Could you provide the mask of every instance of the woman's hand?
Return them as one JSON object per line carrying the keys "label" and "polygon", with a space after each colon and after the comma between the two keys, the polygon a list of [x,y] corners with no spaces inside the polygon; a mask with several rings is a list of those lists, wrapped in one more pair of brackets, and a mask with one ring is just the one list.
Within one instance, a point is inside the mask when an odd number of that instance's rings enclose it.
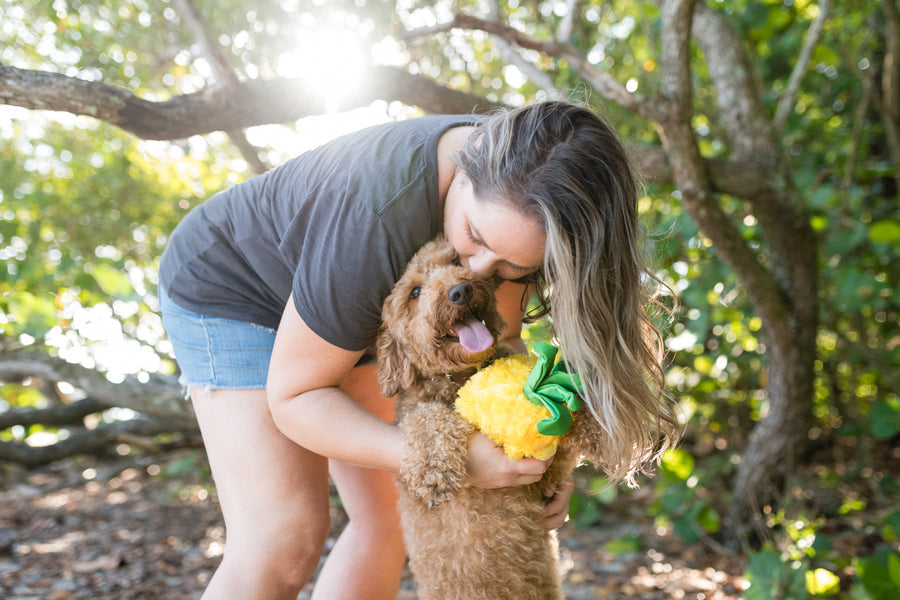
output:
{"label": "woman's hand", "polygon": [[550,460],[545,461],[529,458],[518,460],[512,460],[487,436],[479,432],[474,432],[469,438],[466,482],[473,486],[490,489],[526,485],[539,481],[550,464]]}
{"label": "woman's hand", "polygon": [[551,530],[556,529],[562,526],[568,519],[568,515],[569,501],[574,491],[575,486],[573,477],[569,474],[559,485],[556,489],[545,490],[544,495],[547,500],[544,510],[544,519],[542,523],[546,530]]}

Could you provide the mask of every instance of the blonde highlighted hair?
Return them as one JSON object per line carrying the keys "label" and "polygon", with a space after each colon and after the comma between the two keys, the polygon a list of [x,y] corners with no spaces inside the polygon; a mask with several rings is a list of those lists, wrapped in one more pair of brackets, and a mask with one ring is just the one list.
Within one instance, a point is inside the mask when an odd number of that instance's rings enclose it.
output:
{"label": "blonde highlighted hair", "polygon": [[676,441],[680,428],[664,390],[663,339],[646,311],[654,302],[647,285],[659,281],[647,268],[642,257],[637,205],[638,189],[628,157],[615,131],[591,110],[572,103],[552,101],[500,112],[486,119],[453,159],[472,181],[475,197],[481,201],[504,201],[542,225],[547,237],[543,269],[534,279],[542,306],[550,312],[555,336],[565,358],[582,378],[587,406],[603,432],[601,444],[602,468],[612,480],[635,484],[634,477]]}

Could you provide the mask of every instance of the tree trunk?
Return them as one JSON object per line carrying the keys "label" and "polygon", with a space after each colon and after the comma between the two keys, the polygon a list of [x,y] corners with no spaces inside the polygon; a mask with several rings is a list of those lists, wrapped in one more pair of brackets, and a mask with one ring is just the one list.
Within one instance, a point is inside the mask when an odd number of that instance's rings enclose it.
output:
{"label": "tree trunk", "polygon": [[[765,527],[760,509],[780,499],[782,486],[806,440],[814,387],[814,368],[818,306],[817,243],[803,195],[794,185],[788,163],[777,141],[776,131],[763,106],[753,70],[743,48],[741,38],[730,22],[720,13],[700,4],[695,14],[695,38],[704,52],[715,87],[734,158],[770,170],[764,187],[742,195],[749,203],[766,244],[756,263],[765,263],[765,285],[758,282],[759,269],[735,263],[728,246],[717,246],[734,269],[763,325],[766,354],[766,410],[752,432],[735,477],[733,501],[730,508],[731,534],[740,539],[752,526],[762,533]],[[711,231],[703,229],[715,241]]]}
{"label": "tree trunk", "polygon": [[[719,255],[731,267],[763,323],[767,352],[768,379],[766,386],[768,409],[754,428],[737,473],[729,523],[731,538],[741,538],[761,517],[761,508],[778,499],[780,486],[806,436],[806,425],[813,392],[817,299],[816,268],[817,249],[807,210],[793,184],[770,122],[760,102],[760,96],[739,36],[724,16],[699,3],[695,12],[693,0],[666,0],[662,10],[662,39],[661,134],[685,210],[712,242]],[[716,202],[710,177],[704,169],[691,125],[692,102],[689,40],[692,30],[705,54],[716,89],[722,118],[731,143],[732,156],[739,161],[769,169],[763,187],[740,196],[749,202],[765,244],[759,253],[746,244],[731,217]]]}
{"label": "tree trunk", "polygon": [[763,509],[767,506],[778,506],[784,497],[784,485],[793,469],[795,460],[806,441],[813,393],[813,363],[815,356],[815,342],[814,331],[808,331],[811,324],[807,323],[766,340],[766,362],[767,366],[766,405],[763,416],[754,428],[742,456],[734,482],[733,498],[729,515],[731,535],[742,539],[751,529],[764,536],[767,528]]}

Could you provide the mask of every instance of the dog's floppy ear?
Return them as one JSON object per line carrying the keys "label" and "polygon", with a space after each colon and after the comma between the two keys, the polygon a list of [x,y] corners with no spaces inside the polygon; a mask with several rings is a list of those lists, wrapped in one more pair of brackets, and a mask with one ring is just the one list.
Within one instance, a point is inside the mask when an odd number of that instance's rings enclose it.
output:
{"label": "dog's floppy ear", "polygon": [[417,372],[396,341],[383,325],[378,331],[377,342],[377,373],[382,395],[388,398],[395,396],[403,389],[411,387],[415,381]]}

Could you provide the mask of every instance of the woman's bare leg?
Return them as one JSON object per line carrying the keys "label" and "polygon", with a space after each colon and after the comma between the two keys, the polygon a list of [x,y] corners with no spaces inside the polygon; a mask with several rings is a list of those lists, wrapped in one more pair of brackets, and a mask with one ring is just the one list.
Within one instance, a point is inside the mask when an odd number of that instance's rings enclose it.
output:
{"label": "woman's bare leg", "polygon": [[[330,467],[332,476],[350,520],[330,554],[317,580],[313,597],[324,600],[394,600],[398,592],[406,556],[397,511],[397,494],[392,473],[357,467],[331,460]],[[363,406],[386,421],[394,421],[393,402],[381,396],[374,365],[353,368],[342,388]]]}
{"label": "woman's bare leg", "polygon": [[194,387],[191,393],[210,463],[226,527],[226,545],[223,559],[203,596],[205,600],[227,599],[294,600],[316,569],[329,528],[329,509],[327,460],[294,444],[281,434],[270,417],[265,390],[206,390]]}

